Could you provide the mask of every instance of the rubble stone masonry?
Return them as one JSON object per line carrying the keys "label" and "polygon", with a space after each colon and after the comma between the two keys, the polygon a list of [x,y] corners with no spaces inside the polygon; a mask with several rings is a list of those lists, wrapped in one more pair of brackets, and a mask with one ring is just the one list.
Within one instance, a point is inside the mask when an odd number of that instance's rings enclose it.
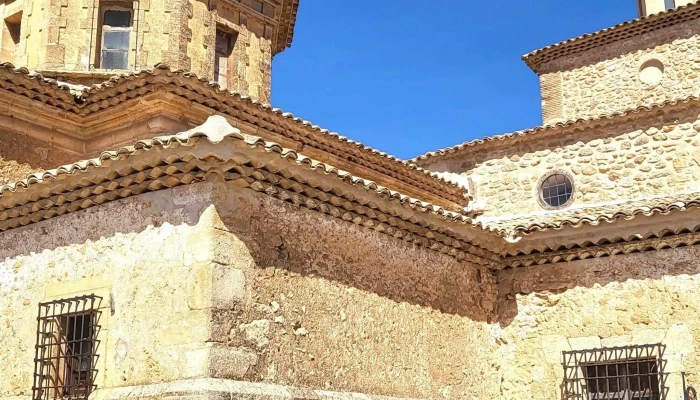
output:
{"label": "rubble stone masonry", "polygon": [[700,82],[700,19],[667,27],[627,39],[615,42],[551,61],[541,66],[540,73],[543,119],[545,123],[596,117],[661,102],[699,94],[698,89]]}
{"label": "rubble stone masonry", "polygon": [[664,373],[667,373],[668,400],[683,400],[684,377],[686,386],[700,387],[700,353],[697,348],[700,331],[700,312],[697,294],[700,289],[699,261],[700,247],[688,247],[654,252],[502,271],[498,273],[500,329],[498,370],[501,375],[501,390],[503,399],[563,398],[562,389],[564,374],[562,351],[660,343],[664,346]]}
{"label": "rubble stone masonry", "polygon": [[455,157],[434,161],[427,168],[436,171],[448,171],[462,174],[472,181],[475,208],[483,209],[485,216],[515,215],[543,210],[538,202],[538,180],[549,171],[559,169],[572,173],[575,186],[575,198],[571,207],[648,197],[700,191],[700,182],[696,178],[700,172],[700,133],[699,109],[694,106],[666,114],[657,114],[616,123],[615,125],[593,124],[542,131],[519,138],[514,138],[478,145]]}

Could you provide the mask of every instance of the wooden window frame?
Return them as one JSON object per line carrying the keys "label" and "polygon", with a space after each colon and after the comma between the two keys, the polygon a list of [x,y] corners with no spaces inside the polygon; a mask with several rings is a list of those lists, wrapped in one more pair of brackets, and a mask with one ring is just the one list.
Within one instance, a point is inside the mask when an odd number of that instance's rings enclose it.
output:
{"label": "wooden window frame", "polygon": [[[99,59],[99,68],[107,70],[128,70],[130,62],[129,62],[131,50],[131,35],[133,31],[134,21],[134,11],[133,4],[129,2],[106,2],[104,7],[99,7],[99,24],[99,48],[97,52]],[[104,63],[104,47],[105,35],[109,32],[128,32],[129,39],[129,44],[126,50],[126,65],[122,68],[105,68]],[[110,11],[114,11],[129,12],[129,27],[112,27],[105,24],[105,14]]]}

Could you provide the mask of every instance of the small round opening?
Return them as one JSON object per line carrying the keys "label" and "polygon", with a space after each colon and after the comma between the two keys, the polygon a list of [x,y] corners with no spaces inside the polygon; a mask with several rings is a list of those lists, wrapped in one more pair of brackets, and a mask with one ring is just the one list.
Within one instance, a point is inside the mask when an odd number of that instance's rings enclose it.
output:
{"label": "small round opening", "polygon": [[539,186],[540,192],[540,203],[547,208],[561,208],[569,205],[573,198],[574,189],[573,180],[568,174],[561,172],[555,172],[543,177]]}
{"label": "small round opening", "polygon": [[664,73],[664,66],[662,62],[656,59],[652,59],[643,63],[640,69],[639,77],[642,83],[649,85],[655,84],[661,81],[663,77]]}

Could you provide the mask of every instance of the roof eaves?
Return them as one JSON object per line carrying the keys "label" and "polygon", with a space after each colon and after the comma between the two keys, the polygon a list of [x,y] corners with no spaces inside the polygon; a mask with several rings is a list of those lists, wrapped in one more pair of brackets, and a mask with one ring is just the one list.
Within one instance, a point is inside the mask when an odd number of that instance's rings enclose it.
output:
{"label": "roof eaves", "polygon": [[460,155],[471,149],[480,149],[493,143],[501,143],[507,140],[520,138],[542,132],[594,123],[600,123],[630,116],[636,114],[656,111],[668,107],[692,103],[700,101],[700,95],[692,95],[680,99],[668,100],[623,111],[600,115],[596,117],[571,120],[538,126],[533,128],[526,129],[504,134],[498,134],[468,141],[452,146],[441,149],[431,151],[417,156],[407,161],[413,164],[420,165],[424,162],[442,159],[447,157]]}
{"label": "roof eaves", "polygon": [[587,225],[596,226],[606,223],[612,223],[622,220],[630,221],[639,216],[650,217],[656,215],[668,215],[677,211],[684,211],[700,207],[700,192],[685,193],[649,198],[634,199],[621,202],[590,206],[583,206],[576,209],[521,216],[514,216],[510,218],[501,218],[488,221],[480,221],[483,225],[509,233],[513,236],[553,230],[560,230],[568,228],[580,228]]}
{"label": "roof eaves", "polygon": [[[470,218],[424,201],[407,196],[324,163],[313,160],[297,152],[256,136],[244,134],[229,125],[223,117],[213,116],[204,125],[176,135],[158,137],[114,150],[103,152],[99,157],[59,167],[53,170],[36,173],[21,181],[0,187],[0,231],[16,228],[57,216],[148,191],[163,189],[204,180],[208,173],[209,160],[213,155],[222,165],[215,169],[232,180],[240,180],[254,190],[349,221],[461,258],[472,259],[481,264],[497,268],[499,256],[493,251],[472,243],[449,229],[435,225],[434,218],[449,223],[458,223],[477,230],[493,240],[498,239],[500,235],[471,222]],[[147,157],[155,149],[168,150],[183,147],[195,148],[201,142],[201,138],[214,145],[233,139],[239,144],[218,147],[223,153],[219,154],[208,148],[200,152],[207,160],[199,161],[194,150],[188,150],[184,158],[171,153]],[[370,197],[362,200],[342,186],[361,188]],[[259,155],[240,156],[233,148],[249,149]],[[102,175],[86,176],[88,171],[103,167],[107,169]],[[388,210],[377,198],[385,199],[401,212]],[[315,180],[316,173],[331,177],[331,183]],[[286,169],[285,164],[308,171],[302,174]],[[127,179],[130,185],[114,184],[113,179]],[[112,162],[119,162],[118,172],[109,172]],[[147,172],[148,168],[156,168],[160,173]],[[144,155],[132,162],[129,158]],[[292,164],[279,163],[280,158]],[[228,157],[221,155],[226,152],[232,152]]]}
{"label": "roof eaves", "polygon": [[[221,89],[218,84],[198,77],[193,73],[170,69],[167,65],[159,64],[152,69],[133,72],[114,76],[102,83],[83,88],[64,85],[23,68],[15,68],[10,64],[0,64],[0,87],[79,115],[86,116],[142,95],[137,80],[151,76],[163,83],[175,77],[181,78],[185,85],[177,87],[176,91],[189,91],[201,96],[205,106],[218,109],[223,113],[234,103],[246,105],[252,109],[256,117],[262,117],[267,123],[276,126],[277,133],[311,146],[317,145],[332,153],[356,158],[361,165],[371,168],[381,167],[390,172],[385,174],[410,185],[414,185],[433,194],[437,198],[441,198],[464,206],[468,201],[468,188],[404,160],[322,128],[292,114],[242,94]],[[13,80],[3,87],[2,74],[7,74],[9,70]],[[302,133],[290,133],[290,123]],[[197,97],[193,94],[185,94],[189,97]],[[47,95],[47,88],[52,90]]]}
{"label": "roof eaves", "polygon": [[541,66],[546,62],[614,42],[663,28],[675,24],[700,18],[700,3],[691,3],[670,10],[637,18],[594,32],[585,34],[551,45],[533,51],[522,56],[525,63],[535,72],[540,72]]}

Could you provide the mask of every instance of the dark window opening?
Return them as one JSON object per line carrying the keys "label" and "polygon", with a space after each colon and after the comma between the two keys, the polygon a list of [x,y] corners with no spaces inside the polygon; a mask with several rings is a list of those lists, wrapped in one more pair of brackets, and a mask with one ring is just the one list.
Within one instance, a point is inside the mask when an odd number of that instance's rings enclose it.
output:
{"label": "dark window opening", "polygon": [[553,173],[545,177],[540,186],[540,200],[547,206],[554,208],[564,207],[569,203],[573,196],[573,182],[569,177],[562,173]]}
{"label": "dark window opening", "polygon": [[230,71],[229,64],[229,60],[237,38],[237,33],[229,33],[218,29],[216,32],[215,54],[214,71],[214,81],[218,83],[224,89],[228,86],[229,72]]}
{"label": "dark window opening", "polygon": [[604,399],[637,400],[661,400],[666,399],[665,375],[663,371],[664,362],[662,357],[665,346],[661,344],[606,348],[578,351],[567,351],[563,352],[565,373],[564,384],[564,398],[593,400]]}
{"label": "dark window opening", "polygon": [[107,9],[102,12],[101,37],[100,68],[107,69],[128,69],[128,60],[132,22],[132,10],[120,9],[116,8],[112,9]]}
{"label": "dark window opening", "polygon": [[97,335],[99,331],[99,314],[98,310],[101,299],[93,295],[40,303],[39,308],[33,392],[33,400],[67,399],[74,400],[86,400],[91,392],[95,389],[94,380],[96,371],[95,364],[98,344]]}
{"label": "dark window opening", "polygon": [[0,62],[15,62],[14,58],[17,54],[21,38],[21,27],[22,11],[15,14],[4,19],[2,29],[0,32]]}

